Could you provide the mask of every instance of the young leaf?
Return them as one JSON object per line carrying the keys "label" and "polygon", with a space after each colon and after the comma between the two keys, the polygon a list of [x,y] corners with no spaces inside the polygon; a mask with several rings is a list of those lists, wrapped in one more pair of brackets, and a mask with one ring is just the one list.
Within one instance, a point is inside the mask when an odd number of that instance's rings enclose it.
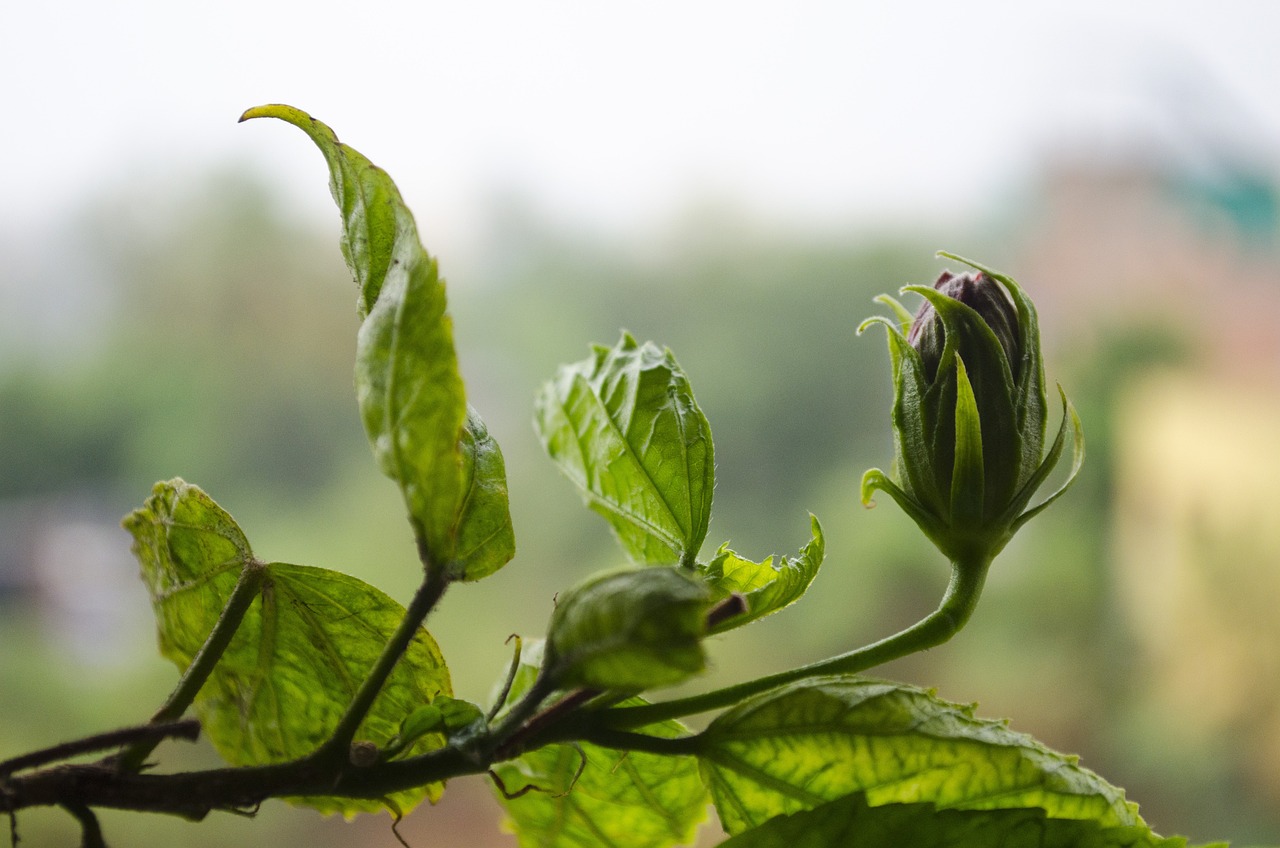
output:
{"label": "young leaf", "polygon": [[707,533],[714,482],[713,446],[709,424],[696,404],[687,378],[672,354],[648,342],[641,346],[627,333],[611,350],[597,345],[589,359],[561,368],[555,380],[545,384],[536,401],[535,424],[547,453],[579,488],[589,506],[607,519],[628,556],[638,564],[691,564]]}
{"label": "young leaf", "polygon": [[397,756],[429,733],[443,733],[453,739],[479,736],[486,727],[485,717],[478,706],[467,701],[442,695],[436,697],[432,702],[416,709],[401,721],[398,733],[381,751],[384,760]]}
{"label": "young leaf", "polygon": [[1027,736],[1010,731],[1004,723],[973,718],[972,708],[942,701],[926,691],[904,685],[848,676],[806,681],[781,688],[733,708],[715,719],[703,736],[700,754],[703,773],[726,829],[733,834],[760,825],[772,817],[811,808],[853,793],[865,792],[870,805],[926,801],[942,809],[1041,808],[1050,817],[1093,821],[1105,828],[1144,826],[1135,806],[1124,799],[1123,792],[1077,764],[1076,759],[1046,749]]}
{"label": "young leaf", "polygon": [[478,580],[498,570],[514,556],[515,540],[509,508],[504,459],[499,447],[474,409],[469,407],[462,438],[464,495],[456,537],[456,549],[449,575],[451,579],[465,581]]}
{"label": "young leaf", "polygon": [[799,599],[807,590],[824,558],[825,543],[818,519],[810,515],[812,538],[799,552],[799,556],[782,558],[775,566],[773,556],[759,563],[742,558],[724,544],[709,564],[699,566],[699,571],[712,588],[718,600],[735,592],[744,596],[747,602],[747,613],[726,620],[710,632],[717,633],[738,627],[778,611]]}
{"label": "young leaf", "polygon": [[[521,848],[599,848],[603,846],[626,846],[630,848],[662,848],[691,842],[706,813],[706,795],[694,757],[623,752],[585,743],[578,745],[552,744],[494,767],[506,791],[498,790],[498,798],[508,814],[507,826],[517,837]],[[532,642],[525,649],[507,703],[514,703],[533,681],[541,661],[541,644]],[[686,735],[689,731],[674,720],[641,728],[640,733],[667,738]],[[625,704],[643,704],[642,698],[630,698]],[[527,787],[535,787],[512,798]]]}
{"label": "young leaf", "polygon": [[1043,810],[1035,808],[986,810],[940,810],[930,803],[897,803],[871,807],[862,792],[792,814],[775,817],[722,843],[720,848],[828,848],[839,845],[855,845],[859,848],[950,848],[1163,848],[1188,848],[1185,838],[1160,838],[1145,827],[1101,827],[1097,822],[1048,818]]}
{"label": "young leaf", "polygon": [[706,660],[701,646],[712,596],[705,584],[678,567],[653,567],[600,573],[567,591],[559,600],[551,619],[546,649],[551,672],[562,685],[636,692],[660,686],[672,685],[703,669]]}
{"label": "young leaf", "polygon": [[[155,611],[162,654],[185,670],[216,622],[243,568],[265,569],[260,593],[194,702],[206,732],[219,753],[232,765],[253,765],[285,761],[310,754],[324,742],[404,614],[404,608],[379,590],[347,575],[323,569],[256,561],[236,522],[202,491],[179,480],[157,484],[144,506],[125,519]],[[419,630],[356,735],[383,748],[398,736],[402,719],[438,696],[452,694],[449,674],[437,645],[424,628]],[[380,802],[333,798],[295,799],[322,810],[349,813],[383,808]],[[425,797],[438,798],[443,787],[433,785],[390,795],[391,801],[406,812]],[[421,753],[443,745],[442,734],[423,734],[408,752]]]}
{"label": "young leaf", "polygon": [[271,105],[247,110],[240,120],[272,116],[301,128],[319,148],[329,164],[332,194],[342,213],[342,251],[360,289],[359,312],[364,319],[357,336],[356,387],[363,422],[380,468],[399,485],[427,562],[454,579],[473,580],[499,569],[513,554],[502,457],[477,416],[468,414],[453,341],[452,321],[446,311],[445,287],[434,260],[421,245],[412,215],[389,176],[356,151],[339,141],[330,128],[294,107]]}

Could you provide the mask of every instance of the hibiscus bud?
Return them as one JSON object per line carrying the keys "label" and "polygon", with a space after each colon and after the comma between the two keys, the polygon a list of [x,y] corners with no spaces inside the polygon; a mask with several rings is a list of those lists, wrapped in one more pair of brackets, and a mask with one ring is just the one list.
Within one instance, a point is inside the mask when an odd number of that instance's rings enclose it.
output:
{"label": "hibiscus bud", "polygon": [[[1017,334],[1018,319],[1015,307],[1001,288],[992,278],[980,273],[966,272],[957,276],[944,270],[934,285],[935,290],[970,307],[981,316],[996,335],[1012,368],[1015,382],[1019,376],[1020,347]],[[943,323],[932,303],[926,299],[922,303],[914,318],[907,337],[908,342],[919,351],[928,377],[933,380],[942,356],[945,340]]]}
{"label": "hibiscus bud", "polygon": [[[926,298],[914,317],[898,302],[886,296],[877,299],[893,308],[900,321],[878,317],[866,320],[859,331],[876,322],[887,326],[895,387],[893,418],[895,458],[891,476],[873,468],[863,476],[862,493],[865,504],[877,488],[889,493],[945,555],[957,562],[989,563],[1022,524],[1062,494],[1073,479],[1083,458],[1083,437],[1078,418],[1062,391],[1063,418],[1054,442],[1045,453],[1047,403],[1035,306],[1011,278],[951,255],[979,272],[943,273],[933,287],[909,286],[903,289]],[[1027,511],[1028,502],[1062,456],[1069,423],[1073,434],[1073,466],[1067,482],[1045,502]]]}

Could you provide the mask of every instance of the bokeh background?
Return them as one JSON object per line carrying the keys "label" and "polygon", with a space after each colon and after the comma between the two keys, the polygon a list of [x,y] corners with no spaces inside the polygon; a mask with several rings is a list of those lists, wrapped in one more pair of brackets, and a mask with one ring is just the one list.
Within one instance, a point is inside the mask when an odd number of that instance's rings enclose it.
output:
{"label": "bokeh background", "polygon": [[[829,557],[811,598],[712,647],[714,683],[809,661],[885,635],[933,609],[947,568],[889,502],[870,512],[857,502],[860,472],[890,460],[888,364],[881,332],[854,337],[874,294],[936,277],[939,247],[972,256],[1016,276],[1040,304],[1050,376],[1066,386],[1084,418],[1090,458],[1072,494],[1027,528],[999,560],[974,622],[951,644],[885,669],[1071,752],[1129,792],[1158,831],[1245,844],[1280,840],[1280,348],[1280,50],[1280,5],[1258,0],[1100,2],[593,2],[343,3],[228,0],[220,5],[77,1],[6,8],[0,34],[0,163],[0,757],[146,718],[177,677],[156,654],[149,608],[119,521],[159,480],[179,475],[202,486],[239,519],[261,557],[347,570],[406,600],[415,582],[416,562],[395,492],[371,464],[350,389],[356,297],[336,247],[337,221],[320,156],[300,133],[278,122],[234,123],[244,107],[281,100],[308,110],[394,175],[447,275],[468,392],[506,451],[519,557],[491,580],[454,590],[429,625],[449,657],[460,695],[482,701],[508,659],[508,633],[540,634],[557,590],[620,559],[606,531],[542,456],[528,420],[538,384],[624,329],[671,346],[688,372],[717,438],[718,485],[709,545],[728,539],[745,555],[793,552],[806,538],[808,510],[827,528]],[[103,823],[113,844],[393,846],[385,815],[348,824],[271,802],[253,822],[221,814],[202,824],[106,812]],[[458,780],[439,807],[416,812],[401,828],[413,846],[514,846],[485,785]],[[29,810],[17,820],[24,846],[66,845],[79,838],[67,815]],[[162,749],[172,768],[214,763],[205,747]]]}

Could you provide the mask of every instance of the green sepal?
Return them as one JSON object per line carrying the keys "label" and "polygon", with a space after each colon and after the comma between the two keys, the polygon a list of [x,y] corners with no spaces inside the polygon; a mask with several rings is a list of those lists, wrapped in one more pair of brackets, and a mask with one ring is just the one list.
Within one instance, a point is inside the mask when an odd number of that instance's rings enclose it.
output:
{"label": "green sepal", "polygon": [[[1015,388],[1010,363],[998,338],[982,316],[972,308],[928,286],[908,286],[902,290],[919,294],[931,304],[944,325],[945,343],[936,374],[925,395],[936,404],[932,410],[949,409],[952,403],[958,403],[960,350],[965,352],[964,367],[982,429],[985,480],[982,513],[989,517],[1001,511],[1015,490],[1020,478],[1023,453],[1014,405]],[[954,468],[957,433],[953,430],[959,414],[954,419],[940,412],[926,416],[926,420],[937,420],[938,428],[933,437],[932,468],[948,471],[947,479],[940,479],[939,486],[949,493],[953,492],[949,473]]]}
{"label": "green sepal", "polygon": [[706,616],[713,599],[708,585],[679,567],[648,567],[606,572],[594,575],[561,595],[551,618],[546,646],[548,673],[561,687],[585,687],[604,690],[637,692],[656,687],[675,684],[704,669],[705,657],[701,643],[707,632]]}
{"label": "green sepal", "polygon": [[[177,479],[157,484],[144,506],[124,518],[155,612],[160,652],[184,671],[203,646],[245,568],[264,571],[257,596],[194,702],[204,730],[218,753],[233,766],[249,766],[283,762],[308,756],[326,742],[359,686],[406,613],[404,607],[375,588],[351,576],[324,569],[256,560],[244,535],[229,514],[198,488]],[[355,736],[383,748],[398,736],[404,715],[451,692],[449,673],[438,647],[426,629],[419,628]],[[327,812],[353,813],[383,809],[383,801],[328,797],[290,799]],[[424,798],[438,799],[444,785],[434,784],[391,794],[390,802],[406,812]],[[410,754],[425,753],[444,744],[443,734],[426,732],[407,749]]]}
{"label": "green sepal", "polygon": [[535,407],[535,426],[549,456],[579,489],[587,504],[606,519],[628,557],[638,564],[692,564],[707,532],[714,486],[714,454],[710,426],[697,405],[686,376],[671,352],[648,342],[642,345],[626,333],[612,349],[596,345],[590,358],[562,368],[539,392]]}
{"label": "green sepal", "polygon": [[984,526],[983,512],[986,471],[984,460],[982,424],[977,403],[964,361],[957,356],[955,360],[956,386],[954,461],[950,495],[950,513],[952,526],[956,528],[975,528]]}
{"label": "green sepal", "polygon": [[928,510],[880,469],[874,468],[865,471],[860,486],[861,501],[866,508],[874,507],[874,494],[876,490],[885,491],[933,542],[941,548],[942,544],[937,540],[945,538],[947,526],[938,516]]}
{"label": "green sepal", "polygon": [[1022,484],[1039,462],[1043,449],[1047,427],[1048,404],[1037,312],[1033,302],[1013,278],[966,258],[940,251],[938,255],[961,262],[1001,283],[1010,295],[1018,315],[1019,347],[1022,359],[1018,365],[1019,380],[1015,388],[1013,404],[1017,417],[1017,428],[1022,440],[1023,474],[1018,483]]}
{"label": "green sepal", "polygon": [[716,625],[709,633],[715,634],[739,627],[785,608],[803,595],[816,575],[825,555],[825,542],[820,524],[816,516],[810,514],[811,538],[796,557],[781,557],[775,565],[773,555],[758,563],[745,559],[723,544],[709,563],[698,565],[698,571],[711,587],[717,602],[736,592],[745,598],[748,611]]}
{"label": "green sepal", "polygon": [[[942,488],[934,463],[935,445],[939,436],[927,423],[930,419],[929,410],[937,406],[938,400],[929,391],[929,385],[919,353],[908,341],[900,326],[880,316],[872,316],[858,327],[859,335],[874,323],[886,326],[894,389],[894,399],[891,418],[894,437],[894,454],[893,472],[905,493],[926,513],[944,520],[949,502],[949,488]],[[875,300],[888,304],[901,315],[909,313],[895,299],[882,294]],[[864,503],[868,502],[864,480]]]}
{"label": "green sepal", "polygon": [[1025,495],[1021,493],[1012,506],[1022,509],[1029,501],[1035,490],[1041,485],[1058,462],[1064,447],[1065,437],[1069,422],[1072,435],[1072,463],[1067,478],[1058,489],[1037,506],[1021,514],[1011,524],[1011,533],[1019,529],[1022,525],[1045,509],[1067,491],[1078,475],[1085,457],[1085,443],[1082,423],[1075,409],[1060,386],[1058,388],[1063,407],[1063,415],[1057,436],[1043,462],[1024,487]]}

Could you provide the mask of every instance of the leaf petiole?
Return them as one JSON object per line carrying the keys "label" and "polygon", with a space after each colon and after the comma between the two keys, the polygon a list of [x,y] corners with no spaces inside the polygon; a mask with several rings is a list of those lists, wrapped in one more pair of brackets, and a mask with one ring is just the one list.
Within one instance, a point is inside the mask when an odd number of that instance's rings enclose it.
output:
{"label": "leaf petiole", "polygon": [[449,584],[441,570],[427,566],[424,577],[396,630],[386,644],[371,670],[360,686],[329,738],[315,753],[315,758],[347,759],[350,746],[360,726],[379,695],[396,665],[407,649],[430,612],[442,597]]}
{"label": "leaf petiole", "polygon": [[[265,564],[255,559],[250,559],[246,563],[216,623],[202,646],[182,675],[177,686],[163,705],[152,717],[150,724],[161,724],[174,721],[184,714],[222,657],[252,603],[256,599],[267,572]],[[137,771],[163,737],[158,737],[139,740],[120,754],[116,762],[122,771]]]}

